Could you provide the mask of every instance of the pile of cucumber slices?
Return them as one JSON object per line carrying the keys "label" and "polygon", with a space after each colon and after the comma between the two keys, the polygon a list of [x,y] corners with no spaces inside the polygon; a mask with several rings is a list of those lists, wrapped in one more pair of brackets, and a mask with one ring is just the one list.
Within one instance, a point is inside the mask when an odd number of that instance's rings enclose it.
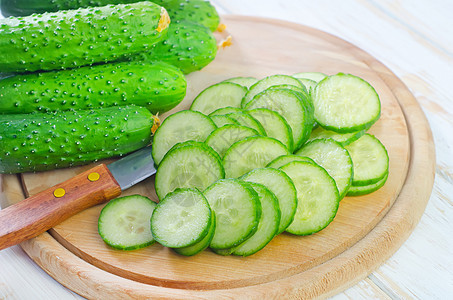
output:
{"label": "pile of cucumber slices", "polygon": [[342,197],[364,195],[377,190],[385,184],[389,169],[389,158],[384,145],[367,131],[380,118],[381,104],[376,91],[368,82],[354,75],[340,73],[330,76],[319,73],[299,73],[292,75],[272,75],[260,80],[250,77],[235,77],[208,87],[195,98],[189,110],[180,111],[166,118],[154,135],[152,155],[156,164],[155,189],[159,200],[158,204],[140,195],[117,198],[105,206],[99,217],[99,233],[107,244],[118,249],[139,249],[156,241],[182,255],[195,255],[208,247],[218,254],[248,256],[262,249],[277,235],[284,232],[296,235],[310,235],[323,229],[335,218]]}

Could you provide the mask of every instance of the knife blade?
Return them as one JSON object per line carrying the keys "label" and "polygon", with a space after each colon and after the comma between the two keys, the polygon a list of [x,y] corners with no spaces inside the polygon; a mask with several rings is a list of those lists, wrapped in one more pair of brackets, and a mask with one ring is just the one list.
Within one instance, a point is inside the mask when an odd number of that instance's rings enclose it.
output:
{"label": "knife blade", "polygon": [[120,195],[122,191],[140,182],[156,173],[156,169],[151,154],[151,145],[130,154],[108,165],[100,164],[70,179],[56,185],[15,204],[0,210],[0,250],[7,248],[39,235],[70,217],[87,208],[103,203]]}

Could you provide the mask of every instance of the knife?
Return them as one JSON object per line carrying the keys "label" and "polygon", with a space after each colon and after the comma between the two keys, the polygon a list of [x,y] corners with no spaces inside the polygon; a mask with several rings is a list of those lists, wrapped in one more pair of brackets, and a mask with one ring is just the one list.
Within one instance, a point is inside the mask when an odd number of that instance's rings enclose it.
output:
{"label": "knife", "polygon": [[81,211],[119,196],[122,191],[140,182],[157,172],[151,154],[151,146],[147,146],[120,159],[110,164],[100,164],[68,180],[58,184],[7,208],[0,210],[0,250],[15,245],[31,238],[35,237]]}

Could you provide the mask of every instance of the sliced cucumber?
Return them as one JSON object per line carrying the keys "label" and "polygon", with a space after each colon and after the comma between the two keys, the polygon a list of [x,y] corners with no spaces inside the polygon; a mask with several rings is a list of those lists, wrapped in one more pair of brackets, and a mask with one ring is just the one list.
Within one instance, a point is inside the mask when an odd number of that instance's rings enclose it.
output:
{"label": "sliced cucumber", "polygon": [[223,115],[214,115],[210,117],[217,127],[221,127],[225,125],[231,124],[235,125],[239,125],[239,123],[235,120],[227,116]]}
{"label": "sliced cucumber", "polygon": [[261,184],[268,188],[277,198],[281,215],[280,223],[277,231],[277,235],[285,230],[293,220],[297,205],[297,197],[296,190],[292,181],[283,171],[271,168],[259,168],[251,171],[240,178],[242,180]]}
{"label": "sliced cucumber", "polygon": [[309,141],[322,138],[330,138],[337,141],[338,142],[344,146],[348,145],[358,139],[365,134],[366,130],[364,130],[348,133],[340,133],[333,131],[327,130],[319,126],[313,130],[308,141]]}
{"label": "sliced cucumber", "polygon": [[155,242],[150,229],[150,219],[157,204],[146,197],[138,195],[132,195],[117,198],[110,201],[101,211],[98,221],[98,232],[106,244],[116,249],[127,250],[133,250],[142,248],[152,244]]}
{"label": "sliced cucumber", "polygon": [[194,100],[191,105],[190,110],[198,111],[207,115],[219,108],[227,107],[241,107],[241,100],[245,95],[248,89],[240,85],[235,83],[229,82],[221,82],[210,86],[201,92]]}
{"label": "sliced cucumber", "polygon": [[303,95],[308,96],[308,91],[305,86],[288,84],[278,84],[280,85],[275,85],[268,88],[266,89],[288,89],[293,91],[302,93]]}
{"label": "sliced cucumber", "polygon": [[278,113],[268,109],[264,108],[259,108],[251,110],[247,112],[261,124],[265,131],[267,136],[272,137],[282,142],[289,150],[291,153],[294,149],[294,144],[292,134],[292,129],[283,117]]}
{"label": "sliced cucumber", "polygon": [[259,80],[254,77],[234,77],[226,80],[224,81],[239,84],[247,88],[249,88]]}
{"label": "sliced cucumber", "polygon": [[178,188],[187,188],[194,187],[203,190],[214,182],[224,177],[224,168],[217,153],[212,148],[205,144],[200,142],[188,141],[174,146],[164,157],[155,175],[155,187],[156,193],[159,199],[163,199],[168,193],[173,191]]}
{"label": "sliced cucumber", "polygon": [[317,82],[313,80],[304,78],[298,78],[299,81],[305,86],[309,93],[310,94],[311,94],[317,84]]}
{"label": "sliced cucumber", "polygon": [[261,207],[258,195],[248,183],[235,179],[223,179],[214,183],[205,190],[204,194],[215,214],[217,222],[214,236],[209,246],[214,249],[222,249],[231,248],[240,244],[256,232],[261,214]]}
{"label": "sliced cucumber", "polygon": [[272,75],[260,80],[250,87],[250,88],[244,97],[242,101],[242,107],[245,108],[248,103],[258,94],[270,87],[276,85],[287,84],[297,86],[304,89],[305,87],[301,84],[299,80],[291,76],[285,75]]}
{"label": "sliced cucumber", "polygon": [[369,185],[361,186],[351,186],[349,190],[348,191],[347,196],[359,196],[369,194],[376,191],[382,187],[383,187],[388,177],[388,173],[386,173],[382,179],[375,183]]}
{"label": "sliced cucumber", "polygon": [[353,174],[353,167],[351,157],[346,149],[339,143],[331,139],[318,139],[308,143],[294,154],[310,157],[319,165],[324,168],[335,181],[340,195],[341,200],[346,194],[352,182]]}
{"label": "sliced cucumber", "polygon": [[311,158],[293,154],[288,154],[290,155],[285,155],[278,157],[272,161],[266,166],[269,168],[273,168],[277,169],[284,165],[294,161],[301,161],[306,162],[315,163]]}
{"label": "sliced cucumber", "polygon": [[251,128],[243,126],[237,125],[225,125],[225,126],[218,128],[211,133],[206,140],[206,144],[210,146],[218,153],[220,157],[223,157],[225,153],[235,142],[245,139],[245,138],[258,135],[257,131]]}
{"label": "sliced cucumber", "polygon": [[307,140],[313,127],[314,119],[313,111],[307,106],[301,98],[302,94],[286,89],[268,89],[256,96],[252,101],[247,104],[246,109],[250,110],[258,108],[266,108],[274,111],[280,114],[287,121],[291,128],[295,147],[297,150]]}
{"label": "sliced cucumber", "polygon": [[352,158],[354,175],[353,178],[352,185],[357,186],[364,186],[376,183],[387,175],[389,167],[389,159],[388,154],[383,144],[375,137],[367,133],[351,144],[345,147],[348,151]]}
{"label": "sliced cucumber", "polygon": [[166,195],[157,205],[152,214],[151,221],[151,231],[155,240],[164,246],[172,248],[176,248],[187,247],[195,244],[202,240],[207,234],[211,225],[211,210],[208,202],[202,193],[198,190],[194,188],[185,188],[183,189],[178,189]]}
{"label": "sliced cucumber", "polygon": [[244,111],[240,108],[234,107],[225,107],[217,109],[209,114],[210,117],[218,115],[225,115],[231,113],[239,112],[239,113]]}
{"label": "sliced cucumber", "polygon": [[261,123],[258,121],[245,111],[241,112],[239,112],[229,113],[225,115],[235,120],[241,125],[251,128],[255,130],[261,135],[266,135],[266,132]]}
{"label": "sliced cucumber", "polygon": [[327,77],[327,75],[323,73],[319,72],[302,72],[294,74],[292,76],[298,79],[308,79],[316,82],[316,83],[322,80]]}
{"label": "sliced cucumber", "polygon": [[312,98],[315,108],[315,118],[319,125],[326,129],[342,133],[353,132],[367,129],[379,119],[381,108],[379,97],[374,88],[369,83],[362,79],[353,75],[339,73],[339,74],[327,77],[317,84],[312,94]]}
{"label": "sliced cucumber", "polygon": [[255,183],[250,183],[253,189],[257,192],[261,206],[261,215],[257,230],[254,234],[242,243],[234,248],[232,255],[248,256],[253,254],[264,248],[273,238],[277,233],[280,222],[280,211],[277,199],[273,193],[263,185]]}
{"label": "sliced cucumber", "polygon": [[340,198],[335,182],[331,176],[327,173],[325,169],[315,164],[307,162],[296,162],[298,161],[283,165],[280,169],[286,173],[293,181],[297,191],[298,203],[296,212],[293,221],[286,230],[287,232],[298,235],[308,235],[319,231],[326,227],[334,218],[337,212]]}
{"label": "sliced cucumber", "polygon": [[184,247],[178,248],[173,248],[174,251],[179,254],[186,256],[192,256],[197,254],[208,248],[213,238],[216,226],[216,222],[215,213],[212,209],[211,212],[211,221],[209,229],[206,235],[203,239],[196,243],[192,245]]}
{"label": "sliced cucumber", "polygon": [[210,118],[199,112],[187,110],[183,110],[172,115],[165,119],[162,124],[155,133],[153,140],[152,155],[155,162],[158,166],[164,156],[175,144],[190,140],[204,142],[208,135],[218,127],[214,123]]}
{"label": "sliced cucumber", "polygon": [[223,159],[223,163],[225,170],[225,174],[226,178],[236,178],[252,170],[252,169],[264,167],[272,160],[279,156],[289,154],[288,149],[279,141],[270,137],[254,136],[235,143],[226,151]]}

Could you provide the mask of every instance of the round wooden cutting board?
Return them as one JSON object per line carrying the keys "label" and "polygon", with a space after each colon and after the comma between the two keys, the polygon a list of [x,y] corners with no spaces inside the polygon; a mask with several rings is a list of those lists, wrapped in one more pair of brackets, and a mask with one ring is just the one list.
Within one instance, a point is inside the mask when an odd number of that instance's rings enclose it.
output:
{"label": "round wooden cutting board", "polygon": [[[399,79],[376,59],[354,46],[336,37],[314,29],[282,21],[234,16],[225,16],[222,21],[227,25],[227,32],[221,35],[232,35],[232,46],[220,49],[216,60],[203,70],[189,75],[187,97],[173,112],[188,108],[194,97],[207,86],[230,77],[241,76],[254,76],[258,78],[274,74],[292,74],[298,72],[349,73],[362,77],[374,86],[382,101],[382,117],[369,131],[380,139],[387,148],[390,159],[390,174],[386,185],[376,192],[366,196],[344,198],[335,219],[325,230],[310,236],[300,237],[284,233],[274,238],[263,250],[249,257],[219,256],[208,250],[193,257],[183,257],[158,244],[137,251],[122,251],[114,250],[105,245],[97,232],[97,220],[102,206],[97,206],[78,214],[38,237],[21,244],[30,257],[59,282],[83,296],[90,298],[239,298],[309,298],[332,295],[362,279],[392,255],[409,235],[421,216],[431,193],[434,177],[434,148],[429,126],[423,113],[413,96]],[[4,176],[4,195],[10,204],[23,198],[22,190],[29,196],[85,170],[90,166],[55,171],[21,175],[21,185],[14,175]],[[156,200],[153,177],[128,190],[123,194],[142,194]]]}

